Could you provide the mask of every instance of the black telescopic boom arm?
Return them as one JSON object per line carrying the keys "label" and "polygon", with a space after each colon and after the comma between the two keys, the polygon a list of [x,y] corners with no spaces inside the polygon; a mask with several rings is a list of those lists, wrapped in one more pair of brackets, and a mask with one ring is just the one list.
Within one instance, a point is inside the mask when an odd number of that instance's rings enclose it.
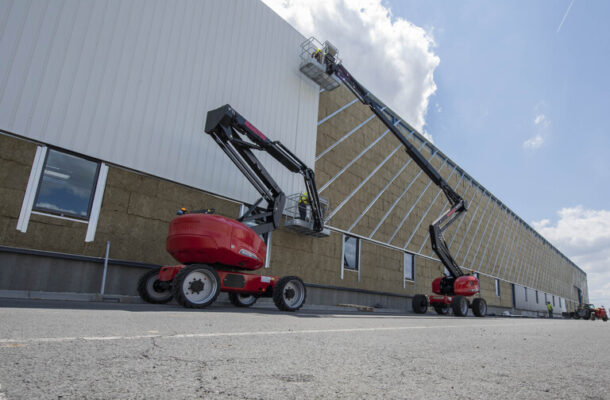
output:
{"label": "black telescopic boom arm", "polygon": [[467,208],[466,202],[448,183],[418,150],[396,127],[383,111],[381,106],[365,87],[360,84],[347,70],[341,63],[335,61],[333,57],[327,55],[325,62],[327,66],[327,73],[336,75],[359,100],[370,108],[373,112],[404,146],[407,153],[435,184],[440,187],[450,202],[451,208],[443,215],[431,224],[429,228],[432,248],[449,272],[451,276],[455,278],[464,275],[461,269],[451,255],[447,244],[442,234]]}
{"label": "black telescopic boom arm", "polygon": [[[323,219],[313,171],[279,141],[272,141],[236,111],[228,104],[207,113],[205,132],[211,135],[216,142],[261,195],[261,199],[248,210],[241,220],[255,220],[263,222],[252,228],[258,233],[264,233],[272,231],[280,226],[283,211],[285,204],[285,195],[271,176],[251,150],[257,150],[267,152],[290,171],[303,175],[312,211],[314,230],[318,232],[323,230]],[[268,204],[266,211],[259,213],[253,213],[257,206],[263,198]],[[240,135],[246,136],[250,141],[241,140]]]}

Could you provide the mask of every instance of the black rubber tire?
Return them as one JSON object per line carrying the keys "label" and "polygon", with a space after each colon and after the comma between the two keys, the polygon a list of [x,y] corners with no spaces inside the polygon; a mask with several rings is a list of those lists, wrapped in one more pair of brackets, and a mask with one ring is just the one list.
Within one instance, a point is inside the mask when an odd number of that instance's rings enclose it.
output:
{"label": "black rubber tire", "polygon": [[468,302],[466,298],[464,296],[456,295],[453,299],[452,306],[453,312],[455,316],[464,317],[467,315],[468,311]]}
{"label": "black rubber tire", "polygon": [[591,317],[591,312],[590,310],[586,310],[583,316],[583,320],[589,320]]}
{"label": "black rubber tire", "polygon": [[434,304],[432,305],[435,311],[438,315],[448,315],[450,309],[449,305],[441,304]]}
{"label": "black rubber tire", "polygon": [[[173,294],[177,302],[184,307],[189,308],[205,308],[214,302],[220,293],[221,283],[219,276],[215,269],[209,265],[201,264],[194,264],[185,267],[176,275],[172,284]],[[208,291],[207,296],[204,292],[204,297],[200,299],[198,297],[201,291]],[[193,289],[193,285],[201,285]],[[205,285],[210,285],[208,290]]]}
{"label": "black rubber tire", "polygon": [[606,316],[601,319],[605,322],[609,321],[608,320],[608,317]]}
{"label": "black rubber tire", "polygon": [[255,304],[259,297],[252,295],[247,295],[240,293],[228,292],[230,302],[235,306],[244,308],[249,307]]}
{"label": "black rubber tire", "polygon": [[173,297],[171,287],[165,290],[159,291],[157,287],[159,281],[157,280],[161,267],[156,269],[150,270],[145,273],[139,278],[137,286],[137,291],[140,297],[146,302],[154,304],[163,304],[169,302]]}
{"label": "black rubber tire", "polygon": [[417,294],[413,297],[412,302],[412,308],[414,313],[419,314],[425,314],[428,310],[428,299],[425,295],[421,294]]}
{"label": "black rubber tire", "polygon": [[487,306],[486,301],[482,298],[477,298],[473,300],[472,304],[472,308],[473,312],[476,317],[485,317],[487,312]]}
{"label": "black rubber tire", "polygon": [[305,303],[307,295],[307,290],[302,280],[295,276],[287,276],[279,279],[273,288],[273,293],[272,295],[274,303],[279,310],[284,311],[293,312],[299,310]]}
{"label": "black rubber tire", "polygon": [[577,320],[581,318],[579,314],[577,313],[579,312],[574,312],[573,314],[573,318]]}
{"label": "black rubber tire", "polygon": [[595,321],[596,319],[596,318],[595,314],[591,313],[590,319],[591,321]]}

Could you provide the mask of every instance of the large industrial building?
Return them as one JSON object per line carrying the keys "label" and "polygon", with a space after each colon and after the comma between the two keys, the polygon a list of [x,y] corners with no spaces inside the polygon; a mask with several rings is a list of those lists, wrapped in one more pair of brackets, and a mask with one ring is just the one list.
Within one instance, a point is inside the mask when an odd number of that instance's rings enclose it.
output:
{"label": "large industrial building", "polygon": [[[285,211],[286,225],[267,237],[268,256],[263,275],[300,275],[308,287],[308,304],[357,303],[409,310],[413,294],[429,293],[432,280],[445,272],[429,245],[428,225],[447,209],[447,199],[411,159],[382,123],[343,86],[326,92],[300,72],[300,45],[307,39],[261,2],[232,0],[191,2],[47,1],[7,0],[0,10],[0,292],[5,296],[18,293],[98,293],[101,289],[104,256],[109,248],[109,264],[104,289],[106,294],[135,295],[137,278],[150,267],[177,264],[164,249],[169,224],[179,208],[215,208],[217,213],[234,219],[259,196],[203,129],[207,111],[229,103],[271,139],[279,140],[315,170],[320,196],[328,201],[325,234],[312,236],[295,220],[296,201],[294,196]],[[490,312],[543,313],[549,300],[558,314],[588,300],[587,275],[497,198],[387,107],[386,114],[461,196],[469,203],[469,211],[444,234],[455,258],[464,269],[478,274]],[[292,174],[266,155],[260,156],[287,195],[298,195],[304,190],[300,175]]]}

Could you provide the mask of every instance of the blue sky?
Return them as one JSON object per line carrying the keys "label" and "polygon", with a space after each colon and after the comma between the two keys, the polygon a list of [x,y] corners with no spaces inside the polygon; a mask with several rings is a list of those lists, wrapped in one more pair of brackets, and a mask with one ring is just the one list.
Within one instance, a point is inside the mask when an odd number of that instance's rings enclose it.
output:
{"label": "blue sky", "polygon": [[[485,1],[395,1],[387,3],[395,14],[431,31],[436,44],[435,51],[441,61],[434,74],[437,90],[430,100],[426,130],[433,135],[435,143],[528,222],[556,218],[558,209],[579,205],[589,209],[607,209],[610,196],[610,62],[610,2],[594,1],[575,1],[559,31],[556,32],[571,1],[534,1],[533,2]],[[538,148],[525,148],[523,142],[540,134],[543,142]],[[541,115],[544,120],[535,125],[536,117]]]}
{"label": "blue sky", "polygon": [[438,147],[578,265],[587,272],[590,302],[610,306],[610,104],[610,2],[599,0],[484,1],[418,0],[263,0],[305,36],[313,35],[336,45],[347,68],[367,87],[413,126],[431,138]]}

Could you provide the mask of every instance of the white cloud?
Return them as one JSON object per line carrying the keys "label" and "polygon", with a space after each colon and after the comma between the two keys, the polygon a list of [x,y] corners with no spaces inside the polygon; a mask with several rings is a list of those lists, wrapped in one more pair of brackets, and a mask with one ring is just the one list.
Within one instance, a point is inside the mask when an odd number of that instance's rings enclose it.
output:
{"label": "white cloud", "polygon": [[533,223],[533,227],[571,259],[577,265],[587,273],[590,301],[597,305],[602,305],[610,306],[610,210],[589,210],[579,205],[575,207],[562,209],[558,212],[559,220],[553,225],[547,218]]}
{"label": "white cloud", "polygon": [[536,149],[540,147],[541,147],[545,140],[544,139],[541,134],[538,134],[528,139],[523,143],[523,147],[529,149]]}
{"label": "white cloud", "polygon": [[381,4],[381,0],[262,0],[306,37],[315,36],[321,41],[328,40],[338,48],[344,64],[357,79],[410,124],[424,134],[425,120],[430,98],[437,89],[433,76],[435,68],[439,65],[440,59],[433,51],[434,43],[432,36],[425,30],[402,18],[394,18],[390,9]]}
{"label": "white cloud", "polygon": [[534,135],[523,142],[523,148],[533,150],[540,148],[546,141],[550,134],[550,130],[551,122],[544,112],[540,112],[540,109],[548,108],[544,102],[542,102],[535,106],[535,116],[533,120],[534,131]]}
{"label": "white cloud", "polygon": [[542,128],[548,128],[550,124],[550,122],[547,117],[543,114],[540,114],[536,116],[534,120],[534,125],[538,126]]}

